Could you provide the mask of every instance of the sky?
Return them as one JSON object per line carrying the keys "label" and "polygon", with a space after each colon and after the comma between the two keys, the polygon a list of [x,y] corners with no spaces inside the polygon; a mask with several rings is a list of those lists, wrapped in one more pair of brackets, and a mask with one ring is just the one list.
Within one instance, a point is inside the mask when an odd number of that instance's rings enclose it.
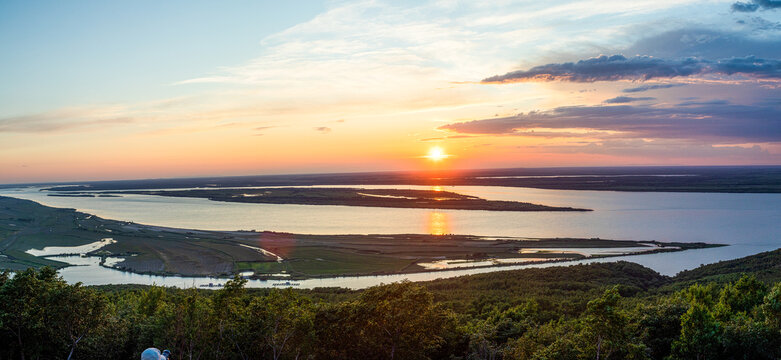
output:
{"label": "sky", "polygon": [[[0,2],[0,183],[355,171],[622,165],[744,165],[781,164],[781,0],[709,1],[692,0],[476,1],[110,1],[7,1]],[[424,156],[435,146],[448,155],[438,162]]]}

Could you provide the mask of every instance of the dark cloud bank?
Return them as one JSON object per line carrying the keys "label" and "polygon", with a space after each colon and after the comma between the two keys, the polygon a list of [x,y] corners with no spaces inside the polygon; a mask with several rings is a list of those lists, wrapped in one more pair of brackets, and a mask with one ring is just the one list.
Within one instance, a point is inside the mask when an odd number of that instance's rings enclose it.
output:
{"label": "dark cloud bank", "polygon": [[600,131],[619,131],[625,134],[619,136],[629,138],[656,138],[717,140],[724,143],[761,142],[774,142],[781,141],[781,119],[778,108],[767,106],[750,106],[710,102],[701,104],[692,103],[674,108],[663,108],[648,106],[616,105],[612,106],[579,106],[561,107],[546,111],[535,111],[510,117],[486,119],[445,125],[438,128],[462,134],[523,135],[540,135],[532,133],[527,129],[540,128],[563,129],[579,128]]}
{"label": "dark cloud bank", "polygon": [[749,77],[767,79],[781,79],[781,61],[773,59],[764,59],[753,56],[728,58],[714,61],[696,58],[672,59],[665,59],[648,56],[626,57],[622,55],[603,56],[573,62],[548,64],[534,67],[528,70],[521,70],[487,78],[481,81],[487,83],[521,82],[528,81],[559,81],[582,82],[628,80],[647,80],[657,78],[671,78],[685,76],[710,74],[729,75],[739,74]]}
{"label": "dark cloud bank", "polygon": [[[463,135],[512,135],[517,136],[574,137],[590,136],[607,141],[631,141],[626,147],[639,146],[635,141],[653,139],[701,143],[740,144],[754,142],[781,142],[781,103],[758,100],[749,105],[736,105],[723,100],[699,100],[695,97],[674,105],[662,106],[632,104],[655,99],[650,97],[619,96],[605,101],[603,105],[560,107],[544,111],[534,111],[509,117],[484,119],[446,125],[439,128]],[[704,29],[689,28],[670,31],[640,40],[622,51],[629,54],[645,54],[641,56],[612,55],[589,58],[574,62],[553,63],[485,78],[483,83],[506,83],[532,81],[563,81],[587,83],[601,81],[668,79],[693,76],[723,76],[738,75],[746,78],[781,81],[781,42],[778,38],[756,39],[742,33],[727,33]],[[624,89],[624,93],[631,94],[686,85],[675,83],[652,83]],[[781,7],[781,1],[755,1],[744,4],[755,4],[754,10]],[[557,131],[534,131],[535,128],[552,129]],[[749,151],[740,147],[737,151]]]}
{"label": "dark cloud bank", "polygon": [[656,98],[650,97],[635,97],[623,96],[619,96],[617,97],[605,100],[604,102],[608,104],[616,104],[629,103],[639,101],[646,101],[653,100]]}
{"label": "dark cloud bank", "polygon": [[[692,27],[667,31],[641,39],[617,53],[632,54],[640,54],[636,56],[617,55],[593,57],[573,62],[553,63],[485,78],[482,82],[489,83],[536,81],[562,81],[581,82],[660,79],[702,75],[740,75],[751,78],[774,79],[781,79],[781,38],[775,37],[758,38],[747,32],[727,32]],[[639,87],[626,92],[636,92],[676,86],[672,84],[658,84],[650,86]],[[781,0],[773,1],[781,5]]]}
{"label": "dark cloud bank", "polygon": [[758,10],[770,10],[774,9],[781,8],[781,1],[777,0],[754,0],[747,2],[736,2],[731,5],[731,10],[738,12],[754,12]]}
{"label": "dark cloud bank", "polygon": [[642,92],[659,89],[663,89],[681,86],[683,86],[686,84],[647,84],[636,87],[628,88],[621,91],[627,93],[633,93]]}

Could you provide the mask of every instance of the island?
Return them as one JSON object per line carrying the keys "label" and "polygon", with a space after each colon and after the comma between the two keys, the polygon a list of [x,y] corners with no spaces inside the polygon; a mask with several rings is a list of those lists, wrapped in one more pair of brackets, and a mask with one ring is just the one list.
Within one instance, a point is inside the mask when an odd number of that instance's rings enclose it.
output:
{"label": "island", "polygon": [[[513,201],[488,200],[473,196],[448,191],[432,190],[381,189],[300,187],[264,187],[262,188],[230,188],[174,190],[143,190],[108,192],[98,193],[104,195],[137,194],[176,197],[204,198],[215,201],[250,203],[316,205],[331,205],[398,208],[445,209],[503,211],[592,211],[588,209],[551,206]],[[87,192],[69,193],[70,196],[92,195]]]}

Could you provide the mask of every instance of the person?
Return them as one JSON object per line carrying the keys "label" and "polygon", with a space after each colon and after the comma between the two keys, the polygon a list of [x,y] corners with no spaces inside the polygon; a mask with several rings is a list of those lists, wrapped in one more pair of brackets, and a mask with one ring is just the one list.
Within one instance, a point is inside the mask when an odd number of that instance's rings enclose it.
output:
{"label": "person", "polygon": [[161,353],[159,349],[155,348],[148,348],[142,352],[141,356],[141,360],[168,360],[170,354],[170,350],[165,350]]}

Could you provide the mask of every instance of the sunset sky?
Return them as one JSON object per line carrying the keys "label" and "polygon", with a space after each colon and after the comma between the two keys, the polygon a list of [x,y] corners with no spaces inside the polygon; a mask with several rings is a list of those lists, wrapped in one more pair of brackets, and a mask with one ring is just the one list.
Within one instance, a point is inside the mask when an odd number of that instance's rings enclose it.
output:
{"label": "sunset sky", "polygon": [[[440,1],[165,1],[2,1],[0,10],[0,183],[160,177],[428,169],[433,166],[467,168],[627,165],[781,164],[781,1],[600,0],[578,1]],[[437,166],[428,154],[434,146],[443,150]]]}

